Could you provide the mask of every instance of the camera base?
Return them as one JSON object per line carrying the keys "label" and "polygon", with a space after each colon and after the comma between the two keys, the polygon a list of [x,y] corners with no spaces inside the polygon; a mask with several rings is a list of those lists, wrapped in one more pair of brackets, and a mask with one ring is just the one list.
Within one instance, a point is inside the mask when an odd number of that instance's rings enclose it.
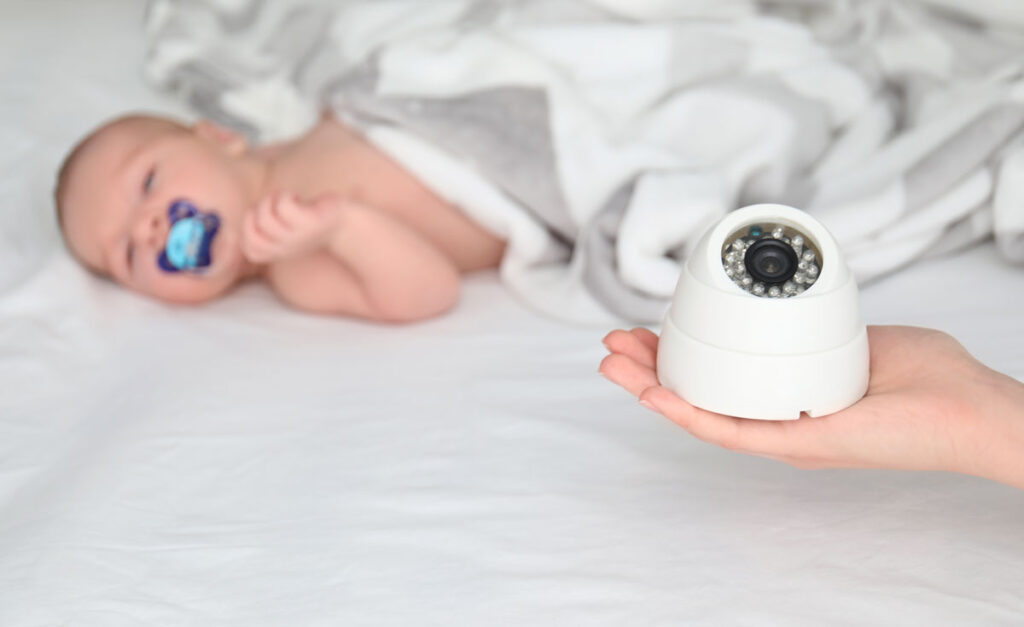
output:
{"label": "camera base", "polygon": [[801,418],[801,412],[816,417],[837,412],[857,402],[867,391],[869,372],[869,351],[866,328],[846,344],[819,352],[785,355],[752,354],[720,348],[697,340],[679,329],[668,316],[663,326],[658,353],[657,370],[661,384],[673,390],[689,403],[705,410],[736,417],[770,420],[791,420]]}

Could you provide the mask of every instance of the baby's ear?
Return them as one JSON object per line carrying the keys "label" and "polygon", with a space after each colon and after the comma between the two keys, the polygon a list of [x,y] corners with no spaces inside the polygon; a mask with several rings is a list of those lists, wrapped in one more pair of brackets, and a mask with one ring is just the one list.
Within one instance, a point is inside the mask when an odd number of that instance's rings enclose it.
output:
{"label": "baby's ear", "polygon": [[245,153],[248,148],[248,143],[245,137],[237,132],[208,120],[200,120],[193,125],[192,130],[199,137],[205,140],[210,141],[220,146],[229,154],[233,156],[238,156]]}

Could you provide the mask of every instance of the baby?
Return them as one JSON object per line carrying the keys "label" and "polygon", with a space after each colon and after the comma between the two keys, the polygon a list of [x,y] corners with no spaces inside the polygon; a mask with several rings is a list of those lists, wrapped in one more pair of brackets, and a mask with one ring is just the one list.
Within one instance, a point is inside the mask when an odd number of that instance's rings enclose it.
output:
{"label": "baby", "polygon": [[437,315],[453,307],[458,298],[460,274],[497,266],[505,243],[469,219],[458,208],[442,200],[353,131],[327,113],[309,133],[293,141],[250,150],[243,136],[204,120],[189,127],[168,119],[141,115],[124,116],[102,125],[75,146],[59,172],[55,196],[59,221],[68,248],[86,267],[137,292],[175,303],[201,303],[219,297],[244,279],[262,278],[285,303],[310,312],[348,315],[383,321],[410,321]]}

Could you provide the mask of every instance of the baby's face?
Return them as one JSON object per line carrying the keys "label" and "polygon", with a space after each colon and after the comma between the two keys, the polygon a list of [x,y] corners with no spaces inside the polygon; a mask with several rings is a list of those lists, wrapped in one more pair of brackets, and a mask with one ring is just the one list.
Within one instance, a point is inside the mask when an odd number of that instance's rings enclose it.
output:
{"label": "baby's face", "polygon": [[[247,269],[239,244],[240,221],[253,199],[237,157],[225,144],[194,130],[155,118],[133,118],[103,128],[83,150],[65,185],[63,196],[63,221],[66,239],[73,253],[87,266],[131,289],[169,302],[198,303],[217,297],[233,285]],[[203,212],[215,212],[221,223],[210,245],[210,265],[198,271],[172,271],[158,261],[166,247],[171,224],[169,209],[178,200],[184,200]]]}

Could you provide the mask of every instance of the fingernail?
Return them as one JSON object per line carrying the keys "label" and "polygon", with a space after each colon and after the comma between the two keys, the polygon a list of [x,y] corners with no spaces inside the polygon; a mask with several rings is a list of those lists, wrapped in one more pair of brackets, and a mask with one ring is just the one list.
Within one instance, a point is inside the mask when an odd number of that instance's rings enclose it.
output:
{"label": "fingernail", "polygon": [[640,405],[652,411],[656,412],[658,411],[656,407],[651,403],[646,400],[642,399],[638,401]]}

